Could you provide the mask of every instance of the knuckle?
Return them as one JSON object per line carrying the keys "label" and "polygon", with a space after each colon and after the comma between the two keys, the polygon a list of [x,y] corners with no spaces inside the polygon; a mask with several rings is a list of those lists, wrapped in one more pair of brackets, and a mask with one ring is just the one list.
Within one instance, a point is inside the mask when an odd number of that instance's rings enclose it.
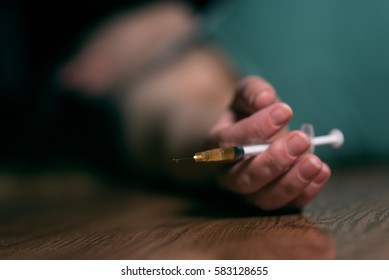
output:
{"label": "knuckle", "polygon": [[260,116],[260,112],[259,111],[258,115],[254,115],[250,121],[250,125],[248,127],[249,132],[248,130],[249,135],[252,135],[254,141],[258,142],[259,141],[267,141],[277,132],[263,116]]}
{"label": "knuckle", "polygon": [[259,77],[254,75],[250,75],[244,78],[240,81],[239,85],[245,87],[243,86],[249,85],[253,83],[257,83],[261,81],[262,79]]}
{"label": "knuckle", "polygon": [[275,156],[269,153],[267,153],[265,159],[265,163],[263,167],[264,168],[264,172],[269,176],[267,177],[272,177],[279,174],[284,173],[289,167],[289,162],[288,162],[284,160],[279,156]]}
{"label": "knuckle", "polygon": [[265,124],[264,126],[261,122],[255,121],[253,121],[251,126],[249,128],[250,130],[249,135],[252,135],[253,137],[253,141],[262,141],[266,140],[269,136],[268,133],[269,135],[268,129],[265,128]]}
{"label": "knuckle", "polygon": [[308,184],[299,182],[300,183],[291,184],[293,183],[288,183],[283,186],[282,189],[283,192],[286,197],[294,197],[301,193],[301,190]]}
{"label": "knuckle", "polygon": [[262,78],[258,76],[251,75],[241,80],[241,81],[238,86],[242,91],[242,89],[245,91],[251,92],[258,91],[258,89],[262,90],[266,90],[270,92],[275,92],[274,88],[273,87],[269,82]]}
{"label": "knuckle", "polygon": [[255,191],[255,187],[253,183],[252,179],[250,175],[246,173],[244,173],[237,176],[236,176],[232,183],[232,186],[233,190],[239,193],[244,194],[249,194],[254,192]]}

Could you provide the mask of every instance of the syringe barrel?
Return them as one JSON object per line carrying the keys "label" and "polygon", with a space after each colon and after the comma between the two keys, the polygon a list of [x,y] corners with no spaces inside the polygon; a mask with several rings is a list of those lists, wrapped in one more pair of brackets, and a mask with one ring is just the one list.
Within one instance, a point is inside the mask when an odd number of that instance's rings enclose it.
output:
{"label": "syringe barrel", "polygon": [[249,156],[256,155],[263,152],[269,148],[270,144],[259,144],[257,145],[249,145],[243,146],[244,154],[245,155]]}
{"label": "syringe barrel", "polygon": [[234,146],[236,147],[227,147],[217,148],[200,152],[196,153],[193,158],[197,162],[211,162],[224,161],[233,160],[237,158],[242,157],[244,154],[243,148],[238,146]]}
{"label": "syringe barrel", "polygon": [[335,140],[336,142],[336,138],[332,135],[328,135],[326,136],[318,136],[311,139],[311,144],[315,146],[330,144],[334,143]]}

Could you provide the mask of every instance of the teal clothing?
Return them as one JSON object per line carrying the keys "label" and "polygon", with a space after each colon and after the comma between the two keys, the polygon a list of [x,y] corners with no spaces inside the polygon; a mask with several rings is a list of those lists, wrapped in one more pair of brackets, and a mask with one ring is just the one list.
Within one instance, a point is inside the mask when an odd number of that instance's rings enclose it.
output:
{"label": "teal clothing", "polygon": [[296,129],[305,121],[313,124],[317,135],[326,134],[333,128],[339,128],[345,133],[345,144],[340,150],[334,150],[328,147],[317,147],[317,152],[323,159],[331,162],[363,160],[376,160],[389,161],[389,127],[388,123],[389,103],[389,1],[383,0],[364,1],[360,0],[296,0],[292,1],[262,0],[245,0],[218,3],[209,18],[214,19],[208,22],[210,37],[227,55],[244,76],[253,74],[262,76],[274,85],[281,99],[292,106],[294,113],[291,128]]}

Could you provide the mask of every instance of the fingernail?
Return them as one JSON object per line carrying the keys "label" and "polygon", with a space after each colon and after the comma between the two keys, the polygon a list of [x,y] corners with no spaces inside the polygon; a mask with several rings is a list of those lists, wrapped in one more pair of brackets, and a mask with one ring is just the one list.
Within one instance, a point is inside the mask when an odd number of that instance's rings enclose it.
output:
{"label": "fingernail", "polygon": [[330,178],[331,171],[327,165],[325,164],[324,163],[323,169],[319,175],[318,176],[314,178],[314,186],[321,186],[322,184],[323,183],[328,180],[329,176]]}
{"label": "fingernail", "polygon": [[309,148],[310,144],[310,143],[307,137],[302,134],[297,132],[298,133],[294,133],[287,141],[287,148],[290,155],[295,156],[301,155],[303,153]]}
{"label": "fingernail", "polygon": [[262,91],[257,94],[255,99],[257,100],[265,98],[269,95],[269,92],[267,91]]}
{"label": "fingernail", "polygon": [[322,162],[316,157],[312,157],[312,156],[303,162],[303,163],[300,168],[300,173],[303,178],[307,180],[311,179],[316,175],[318,174],[322,167]]}
{"label": "fingernail", "polygon": [[283,124],[288,120],[289,120],[292,114],[292,110],[291,109],[288,105],[284,104],[281,104],[279,105],[271,111],[271,120],[274,125],[279,125]]}
{"label": "fingernail", "polygon": [[270,104],[271,100],[271,94],[270,92],[265,90],[260,92],[255,96],[254,105],[257,108],[263,108]]}

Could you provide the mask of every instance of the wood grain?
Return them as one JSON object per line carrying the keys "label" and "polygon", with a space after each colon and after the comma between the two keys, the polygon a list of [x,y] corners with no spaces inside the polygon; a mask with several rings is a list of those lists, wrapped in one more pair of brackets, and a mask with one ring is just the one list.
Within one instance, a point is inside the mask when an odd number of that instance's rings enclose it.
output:
{"label": "wood grain", "polygon": [[388,166],[368,166],[363,167],[356,167],[345,170],[339,170],[321,195],[314,203],[305,209],[304,214],[309,220],[330,234],[336,245],[336,257],[340,259],[389,259],[389,170]]}
{"label": "wood grain", "polygon": [[266,213],[251,208],[235,197],[214,191],[186,192],[161,191],[149,187],[143,183],[132,182],[130,187],[116,189],[114,185],[122,183],[102,181],[83,173],[35,174],[31,175],[9,174],[0,174],[0,259],[333,259],[389,259],[389,192],[387,167],[382,166],[336,170],[334,177],[321,195],[308,207],[301,212],[285,211]]}

